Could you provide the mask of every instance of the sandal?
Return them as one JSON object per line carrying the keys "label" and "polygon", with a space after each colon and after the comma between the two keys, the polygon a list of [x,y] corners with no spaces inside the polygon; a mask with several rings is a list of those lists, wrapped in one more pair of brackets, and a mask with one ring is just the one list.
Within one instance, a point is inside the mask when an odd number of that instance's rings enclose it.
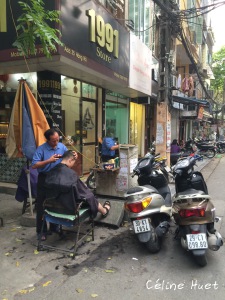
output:
{"label": "sandal", "polygon": [[[107,209],[106,210],[106,213],[104,214],[101,215],[103,216],[101,217],[106,218],[109,213],[109,211],[111,207],[111,204],[108,200],[104,202],[106,203],[103,204],[103,208]],[[106,205],[110,207],[109,208],[107,207],[106,206]]]}

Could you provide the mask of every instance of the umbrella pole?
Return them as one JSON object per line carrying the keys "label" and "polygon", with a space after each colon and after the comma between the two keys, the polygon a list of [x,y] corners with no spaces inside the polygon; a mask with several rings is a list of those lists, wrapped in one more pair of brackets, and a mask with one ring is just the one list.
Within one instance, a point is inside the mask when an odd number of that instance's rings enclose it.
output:
{"label": "umbrella pole", "polygon": [[29,198],[30,204],[31,216],[33,216],[33,209],[32,198],[31,189],[30,174],[29,166],[29,162],[27,159],[27,173],[26,171],[27,175],[28,191]]}

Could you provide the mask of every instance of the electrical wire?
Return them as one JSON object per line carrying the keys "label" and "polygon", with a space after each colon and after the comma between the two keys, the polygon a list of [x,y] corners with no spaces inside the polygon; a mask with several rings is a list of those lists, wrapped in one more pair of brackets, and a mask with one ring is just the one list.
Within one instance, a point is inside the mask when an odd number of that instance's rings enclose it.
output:
{"label": "electrical wire", "polygon": [[[225,1],[216,4],[210,5],[205,6],[198,9],[196,15],[193,15],[193,12],[196,12],[196,8],[183,10],[178,12],[178,11],[169,12],[167,16],[167,21],[172,21],[173,25],[176,29],[177,34],[176,38],[181,41],[190,60],[196,73],[199,80],[201,86],[205,93],[207,99],[209,99],[214,103],[216,103],[208,93],[208,92],[205,86],[199,71],[199,68],[194,59],[191,53],[192,52],[188,45],[187,38],[185,34],[182,26],[182,22],[186,21],[187,23],[188,28],[190,24],[189,20],[203,15],[216,8],[221,6],[225,4]],[[168,13],[168,8],[164,9],[164,5],[159,4],[161,8],[164,12]],[[192,16],[188,18],[185,14],[186,13],[192,13]],[[212,7],[211,9],[205,12],[204,10],[210,8],[208,7]],[[203,25],[196,23],[196,25],[201,26],[203,29]],[[159,0],[153,0],[157,5],[158,1]],[[171,14],[173,14],[173,15],[171,19]],[[196,22],[191,22],[191,24],[192,24]],[[189,29],[191,32],[190,28]]]}

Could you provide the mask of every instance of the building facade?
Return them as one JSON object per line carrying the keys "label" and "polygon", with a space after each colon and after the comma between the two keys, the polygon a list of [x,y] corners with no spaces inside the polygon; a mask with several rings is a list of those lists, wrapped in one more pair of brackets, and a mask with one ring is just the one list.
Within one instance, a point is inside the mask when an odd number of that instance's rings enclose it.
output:
{"label": "building facade", "polygon": [[[50,126],[59,129],[64,143],[69,147],[68,138],[73,140],[73,146],[79,153],[79,162],[76,167],[76,171],[81,175],[88,172],[95,163],[97,151],[98,140],[104,136],[108,127],[112,128],[119,142],[125,144],[131,143],[139,146],[139,155],[143,155],[150,144],[151,135],[148,123],[150,116],[150,99],[152,95],[152,52],[145,44],[130,31],[127,21],[129,7],[127,1],[86,1],[81,4],[79,0],[57,1],[46,1],[46,8],[59,10],[62,23],[61,29],[63,46],[59,46],[50,60],[44,57],[41,45],[36,46],[37,54],[26,59],[12,46],[16,36],[13,19],[17,19],[21,12],[18,3],[12,3],[12,16],[7,1],[1,0],[5,5],[5,17],[1,15],[1,24],[5,22],[5,26],[1,26],[0,37],[4,42],[0,47],[0,76],[6,76],[0,78],[1,90],[0,96],[1,108],[0,123],[1,137],[1,144],[3,149],[14,97],[17,87],[17,80],[23,77],[28,83],[45,114]],[[5,160],[4,156],[4,170],[6,167]]]}

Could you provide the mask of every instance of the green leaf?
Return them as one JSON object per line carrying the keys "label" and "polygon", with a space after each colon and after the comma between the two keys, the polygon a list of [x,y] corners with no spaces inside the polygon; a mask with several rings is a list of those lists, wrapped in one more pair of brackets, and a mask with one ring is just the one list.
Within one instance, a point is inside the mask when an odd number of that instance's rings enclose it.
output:
{"label": "green leaf", "polygon": [[40,0],[27,0],[26,2],[22,1],[18,2],[24,12],[21,15],[17,20],[17,28],[16,26],[18,36],[16,40],[13,44],[18,50],[22,54],[28,56],[32,55],[36,55],[36,50],[35,45],[41,42],[45,56],[51,58],[51,51],[56,51],[56,45],[60,45],[63,46],[63,44],[59,38],[61,36],[61,32],[57,29],[52,27],[57,23],[62,24],[59,18],[60,12],[55,10],[51,11],[45,10],[44,1]]}

